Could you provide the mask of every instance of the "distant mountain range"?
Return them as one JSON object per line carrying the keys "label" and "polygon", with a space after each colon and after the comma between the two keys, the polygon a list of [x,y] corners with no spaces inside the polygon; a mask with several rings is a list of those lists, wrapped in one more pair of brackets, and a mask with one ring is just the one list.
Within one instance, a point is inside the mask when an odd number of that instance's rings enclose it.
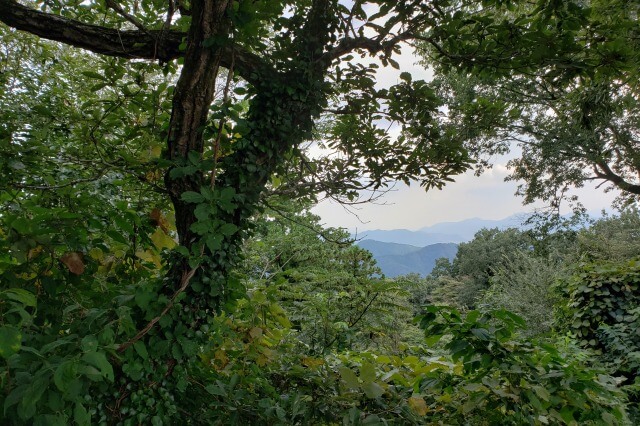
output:
{"label": "distant mountain range", "polygon": [[359,246],[370,251],[385,275],[388,277],[394,277],[411,273],[417,273],[424,276],[429,274],[435,265],[436,259],[443,257],[453,259],[457,252],[457,244],[453,243],[440,243],[429,245],[425,247],[418,247],[410,245],[384,242],[372,240],[362,240],[358,242]]}
{"label": "distant mountain range", "polygon": [[519,214],[500,220],[490,220],[475,218],[457,222],[445,222],[422,228],[416,231],[403,229],[389,230],[367,230],[352,236],[359,240],[374,240],[380,242],[402,244],[415,246],[419,248],[438,243],[458,243],[470,241],[479,230],[485,228],[495,228],[504,229],[513,227],[517,228],[521,227],[527,216],[523,214]]}
{"label": "distant mountain range", "polygon": [[[486,228],[496,228],[500,229],[515,228],[523,229],[527,227],[524,223],[530,215],[524,214],[516,214],[501,220],[488,220],[476,218],[455,222],[443,222],[414,231],[405,229],[385,230],[371,230],[352,235],[359,246],[370,251],[385,275],[391,277],[412,273],[428,275],[435,265],[436,258],[445,257],[451,260],[455,257],[459,243],[471,241],[479,230]],[[589,214],[593,218],[601,217],[601,214]]]}

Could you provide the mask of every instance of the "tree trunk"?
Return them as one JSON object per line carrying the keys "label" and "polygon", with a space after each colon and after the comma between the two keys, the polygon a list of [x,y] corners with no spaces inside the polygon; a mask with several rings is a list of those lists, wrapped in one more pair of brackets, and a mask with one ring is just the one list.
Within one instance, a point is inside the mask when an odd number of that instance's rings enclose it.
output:
{"label": "tree trunk", "polygon": [[[229,36],[230,24],[225,13],[230,0],[204,0],[193,2],[192,18],[182,72],[176,86],[172,102],[172,114],[169,128],[168,143],[168,153],[169,159],[178,163],[186,162],[190,153],[196,153],[201,159],[204,148],[203,129],[206,124],[210,105],[214,99],[216,79],[223,51],[220,47]],[[187,191],[199,192],[203,181],[202,171],[194,175],[173,179],[167,174],[166,183],[175,209],[176,223],[180,244],[189,248],[194,241],[190,227],[194,221],[193,206],[181,200],[181,194]]]}

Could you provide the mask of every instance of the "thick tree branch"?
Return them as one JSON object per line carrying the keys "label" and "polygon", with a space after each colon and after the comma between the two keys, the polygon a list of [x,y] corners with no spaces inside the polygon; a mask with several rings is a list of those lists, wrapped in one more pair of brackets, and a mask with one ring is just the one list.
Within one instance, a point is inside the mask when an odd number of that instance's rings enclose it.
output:
{"label": "thick tree branch", "polygon": [[[185,55],[179,47],[187,33],[171,30],[122,30],[87,24],[71,19],[38,11],[22,5],[13,0],[0,0],[0,21],[13,28],[33,34],[46,39],[85,49],[98,54],[134,59],[160,60],[164,63]],[[231,52],[235,49],[235,72],[253,85],[261,78],[273,75],[277,72],[260,57],[238,46],[228,45],[224,50],[220,65],[226,68],[231,66]]]}
{"label": "thick tree branch", "polygon": [[381,41],[375,38],[362,37],[352,38],[344,38],[333,48],[320,57],[319,61],[326,64],[330,64],[334,60],[355,50],[366,50],[372,55],[382,51],[386,53],[390,51],[396,44],[414,38],[413,34],[409,32],[403,32],[386,41]]}
{"label": "thick tree branch", "polygon": [[44,13],[19,4],[13,0],[0,0],[0,21],[18,30],[25,31],[43,38],[60,42],[73,46],[89,50],[96,53],[127,58],[133,58],[159,60],[166,62],[183,55],[178,48],[185,34],[181,32],[152,30],[145,32],[138,30],[129,30],[125,31],[93,25],[48,13]]}
{"label": "thick tree branch", "polygon": [[622,190],[633,194],[640,195],[640,185],[633,184],[628,182],[622,177],[614,172],[605,161],[598,161],[594,167],[594,172],[598,178],[606,180],[611,182],[615,185]]}

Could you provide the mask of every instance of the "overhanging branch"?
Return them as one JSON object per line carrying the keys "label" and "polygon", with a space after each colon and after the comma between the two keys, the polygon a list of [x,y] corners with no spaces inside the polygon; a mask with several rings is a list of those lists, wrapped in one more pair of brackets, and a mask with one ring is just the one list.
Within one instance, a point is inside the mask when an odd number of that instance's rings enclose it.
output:
{"label": "overhanging branch", "polygon": [[178,47],[186,33],[174,31],[151,30],[147,31],[135,30],[121,30],[87,24],[78,21],[52,14],[41,12],[22,5],[13,0],[0,0],[0,21],[18,30],[25,31],[43,38],[82,48],[97,53],[116,57],[158,60],[167,62],[182,55]]}
{"label": "overhanging branch", "polygon": [[[38,11],[22,5],[13,0],[0,0],[0,21],[12,28],[30,33],[45,39],[52,40],[100,54],[131,59],[155,60],[168,62],[184,55],[179,47],[187,33],[171,30],[121,30],[88,24],[75,20],[52,14]],[[238,46],[229,46],[225,46],[220,65],[226,68],[231,66],[232,53],[235,49],[235,72],[250,83],[255,84],[263,77],[275,75],[276,71],[260,57]]]}

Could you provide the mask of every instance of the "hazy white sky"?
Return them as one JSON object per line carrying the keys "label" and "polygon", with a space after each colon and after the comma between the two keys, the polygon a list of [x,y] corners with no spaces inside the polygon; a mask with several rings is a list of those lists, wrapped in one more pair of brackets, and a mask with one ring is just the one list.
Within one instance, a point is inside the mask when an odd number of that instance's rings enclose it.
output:
{"label": "hazy white sky", "polygon": [[[499,164],[478,178],[471,172],[458,176],[455,182],[449,184],[441,190],[432,190],[426,192],[417,185],[407,186],[398,183],[394,191],[389,192],[376,204],[367,204],[349,208],[351,212],[334,202],[324,200],[314,209],[315,213],[321,216],[325,225],[347,228],[352,231],[356,230],[387,229],[417,229],[437,223],[463,220],[476,217],[486,219],[502,219],[517,213],[532,212],[542,204],[522,206],[522,198],[514,196],[517,186],[516,182],[503,182],[508,173],[504,165]],[[614,197],[612,193],[606,194],[602,190],[589,187],[576,191],[581,201],[589,211],[597,212],[603,209],[609,210]]]}
{"label": "hazy white sky", "polygon": [[[347,209],[334,202],[328,201],[321,202],[314,210],[328,226],[347,228],[352,231],[356,230],[385,229],[417,229],[440,222],[462,220],[477,217],[485,219],[502,219],[516,213],[531,212],[542,204],[522,206],[522,198],[514,196],[517,186],[516,182],[503,182],[508,173],[506,166],[507,158],[497,158],[494,167],[478,178],[471,172],[458,176],[455,182],[449,184],[441,190],[432,190],[427,193],[416,184],[409,187],[400,183],[375,204],[367,204]],[[588,210],[597,212],[603,209],[610,209],[615,194],[607,194],[593,185],[575,192]],[[415,79],[430,79],[431,73],[423,67],[415,64],[418,60],[411,48],[405,47],[401,56],[397,59],[401,66],[401,71],[410,71]],[[391,68],[379,69],[379,86],[389,86],[399,81],[399,71]]]}

